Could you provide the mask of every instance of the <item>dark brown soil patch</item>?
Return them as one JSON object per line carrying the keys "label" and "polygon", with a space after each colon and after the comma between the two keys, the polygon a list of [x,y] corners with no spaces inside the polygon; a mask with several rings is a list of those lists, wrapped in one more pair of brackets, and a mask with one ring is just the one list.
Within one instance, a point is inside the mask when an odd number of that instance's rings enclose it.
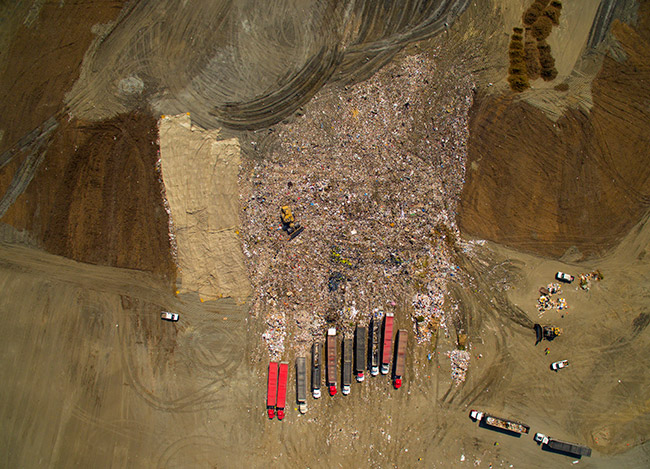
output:
{"label": "dark brown soil patch", "polygon": [[29,27],[23,24],[23,17],[7,19],[15,24],[5,26],[16,28],[5,57],[7,65],[0,73],[0,101],[3,105],[3,111],[0,115],[0,127],[5,133],[0,145],[0,153],[15,144],[23,135],[39,126],[47,119],[61,110],[64,96],[77,78],[83,57],[94,36],[90,29],[97,23],[106,23],[116,18],[125,1],[106,0],[98,2],[64,2],[52,1],[44,2],[38,17]]}
{"label": "dark brown soil patch", "polygon": [[561,256],[570,246],[575,246],[585,255],[595,255],[610,247],[637,222],[650,206],[650,166],[646,157],[650,132],[650,98],[646,85],[650,79],[650,30],[648,23],[648,1],[639,10],[640,21],[636,29],[620,23],[613,24],[614,31],[629,58],[623,64],[607,57],[592,87],[594,105],[590,113],[570,109],[554,124],[539,109],[508,96],[478,95],[471,115],[468,170],[459,213],[459,225],[465,233],[549,256]]}
{"label": "dark brown soil patch", "polygon": [[2,220],[18,229],[27,229],[50,252],[84,262],[150,271],[168,280],[175,279],[175,268],[171,257],[168,233],[168,216],[163,206],[159,176],[155,166],[158,159],[157,120],[147,112],[135,112],[106,121],[96,123],[62,122],[51,142],[46,157],[26,191],[21,195]]}

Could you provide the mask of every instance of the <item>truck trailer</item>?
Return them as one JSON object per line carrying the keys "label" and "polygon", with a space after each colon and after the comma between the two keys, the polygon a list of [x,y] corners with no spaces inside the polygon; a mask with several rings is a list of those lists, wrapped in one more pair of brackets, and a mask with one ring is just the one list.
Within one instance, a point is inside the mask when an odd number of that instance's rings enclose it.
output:
{"label": "truck trailer", "polygon": [[343,340],[342,385],[342,395],[349,395],[351,390],[353,358],[353,341],[350,337]]}
{"label": "truck trailer", "polygon": [[320,344],[321,343],[317,342],[312,345],[312,357],[311,380],[311,384],[312,396],[316,399],[321,398],[321,349]]}
{"label": "truck trailer", "polygon": [[267,410],[269,419],[273,419],[275,415],[275,411],[277,403],[277,396],[278,374],[278,362],[270,362],[269,367],[267,390]]}
{"label": "truck trailer", "polygon": [[382,339],[381,367],[380,372],[385,375],[389,373],[390,358],[391,360],[392,343],[393,327],[394,317],[393,313],[389,312],[385,314],[384,319]]}
{"label": "truck trailer", "polygon": [[393,374],[393,384],[395,389],[399,389],[401,387],[403,378],[405,371],[405,360],[407,341],[407,330],[399,330],[396,339],[396,355]]}
{"label": "truck trailer", "polygon": [[566,442],[552,438],[541,433],[536,433],[534,438],[537,442],[542,444],[553,450],[564,453],[580,456],[584,456],[591,457],[591,448],[581,445]]}
{"label": "truck trailer", "polygon": [[282,361],[279,366],[278,384],[277,401],[277,415],[279,420],[283,419],[285,415],[284,411],[286,404],[286,399],[288,379],[288,363]]}
{"label": "truck trailer", "polygon": [[365,378],[364,373],[365,369],[366,355],[367,329],[362,326],[357,326],[355,332],[355,374],[357,382],[363,382]]}
{"label": "truck trailer", "polygon": [[369,355],[369,368],[371,376],[377,376],[379,373],[379,325],[378,319],[374,318],[370,320],[369,333],[369,345],[368,349]]}
{"label": "truck trailer", "polygon": [[336,360],[337,356],[336,349],[337,341],[335,328],[329,328],[327,334],[327,364],[326,377],[329,394],[333,396],[337,393],[336,376],[336,369],[337,371]]}
{"label": "truck trailer", "polygon": [[482,423],[488,426],[501,429],[510,432],[520,434],[528,434],[530,429],[528,425],[516,421],[493,416],[485,413],[481,411],[471,410],[470,417],[474,420]]}
{"label": "truck trailer", "polygon": [[297,357],[296,360],[296,397],[299,410],[302,414],[305,414],[307,410],[307,405],[306,401],[307,397],[306,366],[306,357]]}

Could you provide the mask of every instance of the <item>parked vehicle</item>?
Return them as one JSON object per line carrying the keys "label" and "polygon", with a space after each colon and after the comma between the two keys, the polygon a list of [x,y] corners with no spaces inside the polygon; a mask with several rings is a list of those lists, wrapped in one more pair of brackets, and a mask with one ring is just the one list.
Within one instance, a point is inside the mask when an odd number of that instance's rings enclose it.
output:
{"label": "parked vehicle", "polygon": [[311,380],[311,384],[312,396],[316,399],[321,398],[321,348],[320,343],[317,342],[312,345],[312,359]]}
{"label": "parked vehicle", "polygon": [[327,370],[326,376],[327,384],[330,395],[333,396],[337,393],[336,378],[336,359],[337,355],[336,350],[337,341],[336,336],[336,328],[329,328],[327,335]]}
{"label": "parked vehicle", "polygon": [[162,313],[161,311],[161,319],[173,322],[177,322],[179,319],[179,315],[180,314],[163,311]]}
{"label": "parked vehicle", "polygon": [[391,356],[392,346],[392,342],[394,319],[393,313],[385,313],[384,319],[382,339],[381,367],[380,369],[381,373],[385,375],[388,374]]}
{"label": "parked vehicle", "polygon": [[541,433],[536,433],[534,437],[535,441],[553,450],[579,456],[591,456],[591,448],[583,445],[575,444],[566,442],[552,438]]}
{"label": "parked vehicle", "polygon": [[550,367],[552,371],[557,371],[568,366],[569,364],[568,360],[562,360],[560,361],[559,361],[552,363]]}
{"label": "parked vehicle", "polygon": [[355,332],[355,373],[357,382],[363,382],[365,378],[364,374],[366,357],[367,329],[362,326],[357,326]]}
{"label": "parked vehicle", "polygon": [[396,355],[393,374],[394,383],[393,384],[395,389],[399,389],[402,384],[403,377],[405,373],[405,361],[407,342],[407,330],[399,330],[396,339]]}
{"label": "parked vehicle", "polygon": [[270,362],[269,366],[269,370],[267,390],[267,410],[269,419],[273,419],[275,415],[275,411],[277,403],[277,396],[278,374],[278,362]]}
{"label": "parked vehicle", "polygon": [[371,376],[377,376],[379,373],[379,324],[378,319],[374,318],[370,321],[369,334],[369,368]]}
{"label": "parked vehicle", "polygon": [[278,419],[281,420],[283,419],[285,415],[284,411],[286,404],[286,400],[288,376],[288,363],[282,361],[279,366],[278,382],[277,395],[277,401],[276,406]]}
{"label": "parked vehicle", "polygon": [[489,415],[481,411],[471,410],[470,416],[473,420],[484,423],[486,425],[504,430],[508,432],[523,434],[529,434],[530,427],[523,423],[508,419],[506,419]]}
{"label": "parked vehicle", "polygon": [[299,410],[301,414],[305,414],[307,411],[307,393],[306,370],[306,361],[305,357],[297,357],[296,360],[296,397]]}
{"label": "parked vehicle", "polygon": [[559,281],[561,281],[565,283],[572,283],[574,280],[574,276],[559,271],[555,274],[555,278]]}
{"label": "parked vehicle", "polygon": [[352,376],[353,346],[353,340],[350,338],[345,338],[343,341],[342,387],[342,395],[349,395],[351,391]]}

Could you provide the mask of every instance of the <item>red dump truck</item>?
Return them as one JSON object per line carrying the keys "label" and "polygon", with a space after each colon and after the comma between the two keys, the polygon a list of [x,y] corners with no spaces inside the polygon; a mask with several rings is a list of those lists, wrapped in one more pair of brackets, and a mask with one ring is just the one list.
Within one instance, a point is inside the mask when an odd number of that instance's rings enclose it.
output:
{"label": "red dump truck", "polygon": [[279,420],[282,420],[284,417],[284,411],[286,404],[287,385],[288,379],[288,363],[282,362],[279,366],[278,384],[277,401],[277,415]]}
{"label": "red dump truck", "polygon": [[269,370],[267,392],[267,410],[269,419],[273,419],[275,415],[275,410],[277,402],[277,395],[278,373],[278,362],[270,362],[269,366]]}
{"label": "red dump truck", "polygon": [[337,341],[335,328],[329,328],[327,335],[327,368],[326,372],[327,378],[327,384],[330,395],[333,396],[337,393],[336,378],[336,372],[337,368],[336,363],[337,354],[336,351]]}
{"label": "red dump truck", "polygon": [[398,389],[402,386],[402,381],[405,371],[405,359],[407,343],[407,330],[399,330],[396,339],[396,360],[395,360],[393,377],[394,381],[394,388]]}
{"label": "red dump truck", "polygon": [[394,317],[393,313],[387,312],[384,319],[382,338],[381,370],[380,368],[381,373],[385,375],[388,374],[390,362],[392,347],[393,323]]}

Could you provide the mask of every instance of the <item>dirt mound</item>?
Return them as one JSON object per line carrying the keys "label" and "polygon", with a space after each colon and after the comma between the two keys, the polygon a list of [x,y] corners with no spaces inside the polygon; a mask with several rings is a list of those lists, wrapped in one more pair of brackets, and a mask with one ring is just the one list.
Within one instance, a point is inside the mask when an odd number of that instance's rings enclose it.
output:
{"label": "dirt mound", "polygon": [[[76,121],[62,123],[53,137],[46,155],[35,175],[33,181],[1,220],[19,230],[27,230],[50,252],[83,262],[151,271],[166,279],[173,279],[175,271],[169,248],[168,219],[161,197],[161,185],[156,167],[158,159],[157,122],[149,113],[135,112],[106,121],[88,124]],[[8,165],[0,174],[4,179],[12,168]]]}
{"label": "dirt mound", "polygon": [[646,83],[650,76],[650,31],[648,23],[648,2],[639,11],[639,23],[635,29],[622,23],[614,23],[613,32],[628,57],[623,63],[607,57],[592,86],[593,106],[590,113],[579,110],[567,110],[557,122],[553,122],[539,109],[516,99],[513,95],[490,96],[482,93],[477,96],[471,118],[467,180],[462,197],[458,224],[465,233],[546,255],[560,256],[573,246],[586,256],[594,255],[614,245],[640,218],[648,209],[650,200],[650,168],[643,156],[647,152],[650,115]]}

